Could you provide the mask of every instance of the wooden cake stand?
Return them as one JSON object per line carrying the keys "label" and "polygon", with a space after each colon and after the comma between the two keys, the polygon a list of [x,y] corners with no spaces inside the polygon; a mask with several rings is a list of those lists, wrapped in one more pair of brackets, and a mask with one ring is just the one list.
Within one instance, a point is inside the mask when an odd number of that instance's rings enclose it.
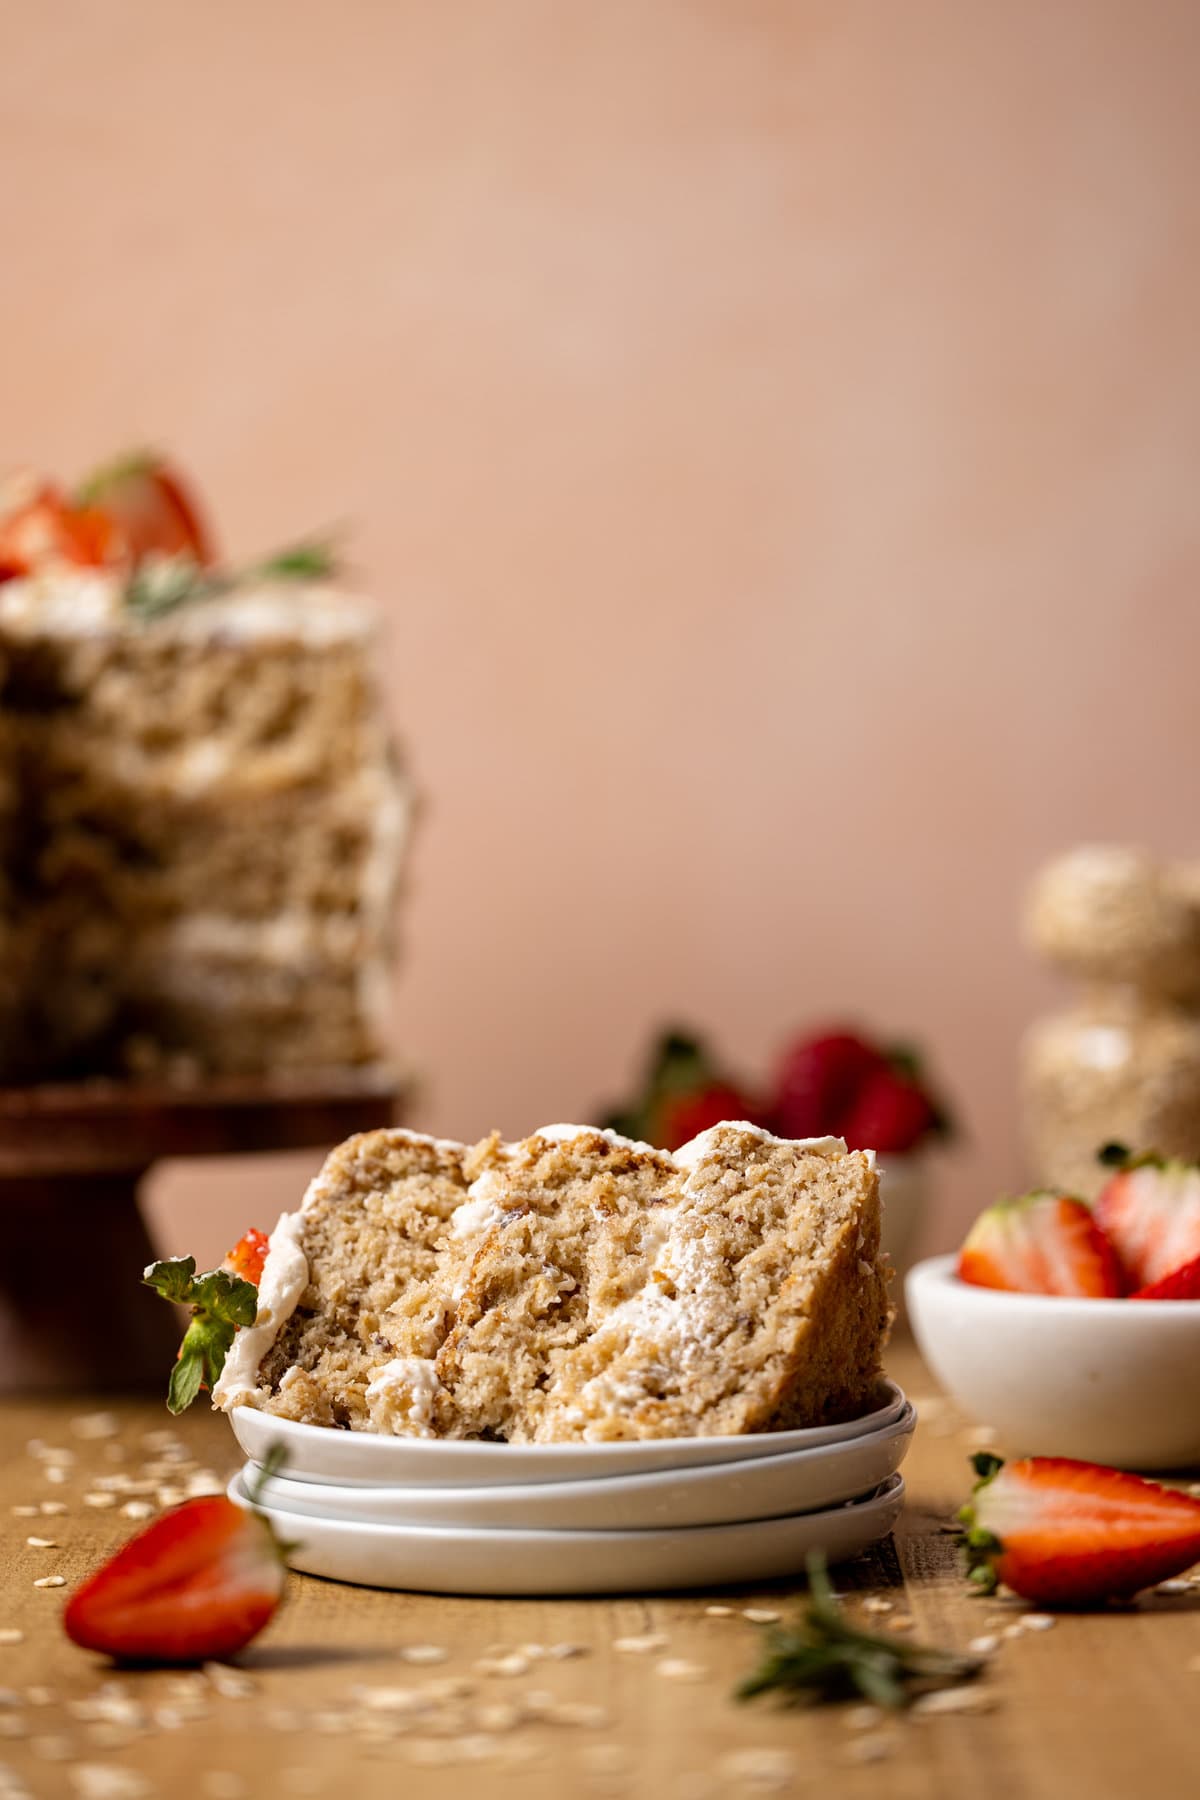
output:
{"label": "wooden cake stand", "polygon": [[402,1092],[392,1071],[373,1069],[314,1075],[296,1081],[222,1080],[191,1088],[106,1082],[0,1089],[0,1390],[64,1387],[104,1390],[163,1386],[179,1341],[177,1322],[159,1297],[139,1283],[142,1269],[156,1257],[138,1205],[138,1185],[154,1163],[166,1158],[230,1155],[327,1147],[356,1132],[396,1122]]}

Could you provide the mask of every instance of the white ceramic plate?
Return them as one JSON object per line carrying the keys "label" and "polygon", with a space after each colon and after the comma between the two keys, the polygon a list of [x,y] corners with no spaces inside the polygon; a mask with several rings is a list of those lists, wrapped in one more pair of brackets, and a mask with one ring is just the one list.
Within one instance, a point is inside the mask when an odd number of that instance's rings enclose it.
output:
{"label": "white ceramic plate", "polygon": [[[578,1594],[661,1590],[749,1582],[798,1572],[810,1551],[822,1551],[830,1563],[846,1560],[889,1534],[903,1508],[904,1480],[895,1474],[872,1496],[831,1509],[748,1523],[640,1531],[578,1531],[492,1530],[360,1523],[316,1518],[269,1505],[263,1509],[291,1545],[290,1564],[301,1572],[361,1585],[411,1591],[483,1595]],[[247,1505],[238,1475],[228,1489],[237,1504]]]}
{"label": "white ceramic plate", "polygon": [[300,1424],[239,1405],[229,1415],[236,1438],[248,1457],[260,1463],[275,1443],[287,1453],[287,1476],[342,1485],[357,1483],[403,1487],[501,1486],[590,1479],[767,1457],[853,1440],[897,1422],[907,1402],[900,1388],[888,1381],[886,1405],[856,1420],[803,1430],[735,1436],[645,1440],[590,1444],[505,1445],[478,1441],[432,1440],[385,1436]]}
{"label": "white ceramic plate", "polygon": [[[677,1528],[751,1521],[825,1508],[874,1490],[899,1468],[911,1440],[917,1418],[910,1404],[895,1423],[858,1440],[736,1462],[574,1482],[466,1488],[347,1486],[282,1478],[264,1482],[262,1492],[267,1504],[307,1516],[380,1524],[591,1530]],[[262,1467],[248,1463],[243,1482],[252,1486]]]}

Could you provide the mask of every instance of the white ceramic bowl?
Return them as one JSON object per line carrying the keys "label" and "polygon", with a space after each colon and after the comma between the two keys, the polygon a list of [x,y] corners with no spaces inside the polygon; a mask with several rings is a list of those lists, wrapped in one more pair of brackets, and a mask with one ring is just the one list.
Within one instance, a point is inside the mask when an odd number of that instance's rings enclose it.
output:
{"label": "white ceramic bowl", "polygon": [[239,1405],[229,1416],[237,1440],[250,1459],[261,1462],[276,1443],[287,1452],[287,1476],[342,1485],[357,1483],[444,1487],[481,1484],[496,1486],[591,1479],[765,1457],[856,1439],[897,1422],[907,1404],[902,1391],[889,1381],[886,1403],[872,1414],[838,1424],[801,1430],[735,1436],[620,1441],[611,1443],[506,1445],[475,1441],[427,1440],[346,1431],[297,1423]]}
{"label": "white ceramic bowl", "polygon": [[958,1280],[953,1255],[924,1260],[909,1273],[906,1285],[909,1315],[916,1340],[934,1376],[969,1415],[997,1429],[1003,1447],[1013,1452],[1074,1457],[1134,1469],[1187,1469],[1200,1462],[1200,1302],[1109,1300],[1032,1295],[982,1288]]}
{"label": "white ceramic bowl", "polygon": [[[899,1468],[913,1435],[917,1415],[909,1405],[894,1424],[853,1440],[773,1456],[593,1480],[447,1488],[344,1485],[281,1478],[262,1482],[263,1503],[310,1516],[368,1523],[527,1529],[614,1530],[676,1528],[743,1522],[823,1509],[875,1490]],[[261,1474],[260,1466],[251,1462],[243,1472],[243,1487]]]}
{"label": "white ceramic bowl", "polygon": [[[751,1582],[801,1571],[808,1552],[820,1550],[831,1563],[848,1559],[889,1534],[903,1509],[904,1482],[895,1474],[874,1495],[831,1509],[754,1522],[679,1529],[602,1532],[468,1529],[409,1525],[382,1525],[316,1518],[271,1505],[264,1510],[290,1545],[289,1562],[297,1571],[366,1586],[424,1592],[499,1595],[646,1592]],[[230,1496],[238,1505],[248,1505],[239,1474],[228,1487]]]}

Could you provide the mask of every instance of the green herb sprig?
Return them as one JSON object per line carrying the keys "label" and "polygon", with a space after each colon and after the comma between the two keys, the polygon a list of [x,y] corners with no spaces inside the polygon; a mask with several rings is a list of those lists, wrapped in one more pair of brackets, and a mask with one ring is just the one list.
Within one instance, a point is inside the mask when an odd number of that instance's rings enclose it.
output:
{"label": "green herb sprig", "polygon": [[192,1314],[168,1387],[167,1407],[174,1415],[184,1412],[205,1386],[211,1390],[221,1372],[238,1327],[253,1325],[258,1305],[258,1289],[251,1283],[219,1267],[196,1277],[194,1257],[159,1260],[145,1269],[142,1281],[170,1302],[190,1307]]}
{"label": "green herb sprig", "polygon": [[800,1623],[794,1627],[774,1627],[768,1632],[766,1653],[759,1667],[736,1689],[735,1697],[742,1701],[767,1692],[778,1692],[793,1704],[862,1698],[887,1709],[902,1709],[925,1692],[977,1678],[984,1665],[982,1659],[858,1630],[849,1625],[830,1584],[823,1556],[810,1555],[807,1563],[809,1603]]}
{"label": "green herb sprig", "polygon": [[295,544],[237,570],[219,571],[203,566],[189,553],[145,556],[132,571],[124,589],[124,604],[132,616],[148,622],[172,611],[182,604],[215,598],[259,580],[297,582],[332,579],[341,564],[332,539],[311,539]]}

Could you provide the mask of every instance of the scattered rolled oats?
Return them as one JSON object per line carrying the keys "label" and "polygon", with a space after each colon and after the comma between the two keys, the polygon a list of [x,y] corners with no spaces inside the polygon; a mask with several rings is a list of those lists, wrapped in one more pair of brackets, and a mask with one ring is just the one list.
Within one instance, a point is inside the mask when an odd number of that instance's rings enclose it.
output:
{"label": "scattered rolled oats", "polygon": [[914,1701],[911,1710],[916,1716],[925,1716],[955,1713],[981,1713],[993,1710],[996,1704],[996,1695],[987,1688],[963,1686],[938,1689],[920,1696]]}
{"label": "scattered rolled oats", "polygon": [[16,1504],[9,1509],[15,1517],[37,1517],[39,1513],[39,1506],[35,1504]]}
{"label": "scattered rolled oats", "polygon": [[797,1767],[795,1755],[789,1750],[770,1747],[749,1747],[730,1752],[722,1756],[718,1764],[718,1772],[724,1780],[763,1790],[777,1790],[785,1788],[793,1781]]}
{"label": "scattered rolled oats", "polygon": [[51,1465],[45,1467],[43,1472],[46,1480],[53,1484],[60,1485],[65,1483],[68,1477],[68,1471],[65,1466]]}
{"label": "scattered rolled oats", "polygon": [[50,1575],[33,1580],[34,1588],[58,1588],[66,1585],[65,1577],[58,1575]]}
{"label": "scattered rolled oats", "polygon": [[1023,1615],[1021,1622],[1025,1630],[1038,1631],[1045,1631],[1054,1627],[1058,1620],[1051,1614],[1031,1612]]}
{"label": "scattered rolled oats", "polygon": [[519,1705],[507,1701],[480,1706],[475,1713],[475,1722],[480,1732],[505,1733],[514,1730],[524,1721],[525,1713]]}
{"label": "scattered rolled oats", "polygon": [[31,1535],[26,1537],[26,1543],[28,1547],[43,1549],[55,1548],[59,1547],[56,1540]]}
{"label": "scattered rolled oats", "polygon": [[970,1654],[978,1656],[987,1656],[992,1654],[999,1648],[1000,1640],[996,1634],[987,1634],[973,1638],[968,1642],[967,1649]]}
{"label": "scattered rolled oats", "polygon": [[730,1606],[717,1604],[705,1606],[705,1615],[712,1617],[732,1617],[734,1614],[734,1608]]}
{"label": "scattered rolled oats", "polygon": [[255,1691],[257,1684],[252,1676],[240,1669],[218,1662],[210,1662],[203,1665],[203,1674],[217,1693],[223,1698],[238,1699],[249,1697]]}
{"label": "scattered rolled oats", "polygon": [[777,1610],[766,1608],[747,1607],[743,1609],[742,1616],[748,1621],[758,1624],[767,1624],[777,1622],[781,1619],[781,1613]]}
{"label": "scattered rolled oats", "polygon": [[863,1612],[874,1614],[885,1614],[894,1611],[895,1602],[879,1596],[866,1596],[861,1603]]}
{"label": "scattered rolled oats", "polygon": [[650,1633],[642,1635],[628,1636],[615,1639],[612,1646],[615,1651],[625,1654],[647,1654],[667,1646],[668,1639],[665,1633]]}
{"label": "scattered rolled oats", "polygon": [[122,1516],[135,1520],[146,1519],[153,1515],[155,1508],[149,1501],[138,1499],[133,1499],[123,1503],[120,1509]]}
{"label": "scattered rolled oats", "polygon": [[74,1435],[86,1441],[93,1441],[115,1437],[120,1429],[120,1423],[116,1415],[109,1411],[100,1411],[78,1416],[70,1420],[70,1427]]}
{"label": "scattered rolled oats", "polygon": [[482,1674],[504,1677],[515,1677],[528,1673],[530,1666],[529,1659],[518,1652],[510,1652],[503,1655],[484,1657],[477,1660],[475,1667]]}
{"label": "scattered rolled oats", "polygon": [[164,1485],[156,1489],[156,1498],[159,1506],[164,1509],[174,1507],[183,1503],[188,1497],[186,1490],[181,1487]]}
{"label": "scattered rolled oats", "polygon": [[704,1679],[709,1672],[703,1665],[681,1658],[661,1659],[656,1665],[656,1674],[665,1679],[690,1682]]}
{"label": "scattered rolled oats", "polygon": [[148,1781],[138,1772],[121,1765],[105,1763],[78,1763],[68,1770],[66,1777],[80,1800],[142,1800],[154,1791]]}
{"label": "scattered rolled oats", "polygon": [[44,1500],[39,1503],[38,1511],[44,1516],[59,1516],[67,1514],[69,1510],[67,1503],[60,1501]]}
{"label": "scattered rolled oats", "polygon": [[896,1734],[874,1731],[849,1742],[846,1748],[846,1754],[849,1760],[858,1763],[869,1764],[884,1760],[893,1754],[899,1745]]}
{"label": "scattered rolled oats", "polygon": [[0,1647],[9,1647],[21,1644],[24,1640],[24,1631],[14,1627],[2,1627],[0,1631]]}
{"label": "scattered rolled oats", "polygon": [[561,1642],[546,1647],[546,1655],[549,1659],[558,1660],[565,1660],[572,1659],[588,1654],[588,1647],[582,1644],[571,1642]]}
{"label": "scattered rolled oats", "polygon": [[104,1509],[116,1506],[117,1502],[117,1495],[110,1491],[92,1491],[84,1494],[83,1503],[90,1508]]}
{"label": "scattered rolled oats", "polygon": [[450,1652],[444,1647],[432,1644],[417,1644],[402,1647],[399,1653],[402,1661],[417,1665],[429,1665],[444,1662],[449,1658]]}

